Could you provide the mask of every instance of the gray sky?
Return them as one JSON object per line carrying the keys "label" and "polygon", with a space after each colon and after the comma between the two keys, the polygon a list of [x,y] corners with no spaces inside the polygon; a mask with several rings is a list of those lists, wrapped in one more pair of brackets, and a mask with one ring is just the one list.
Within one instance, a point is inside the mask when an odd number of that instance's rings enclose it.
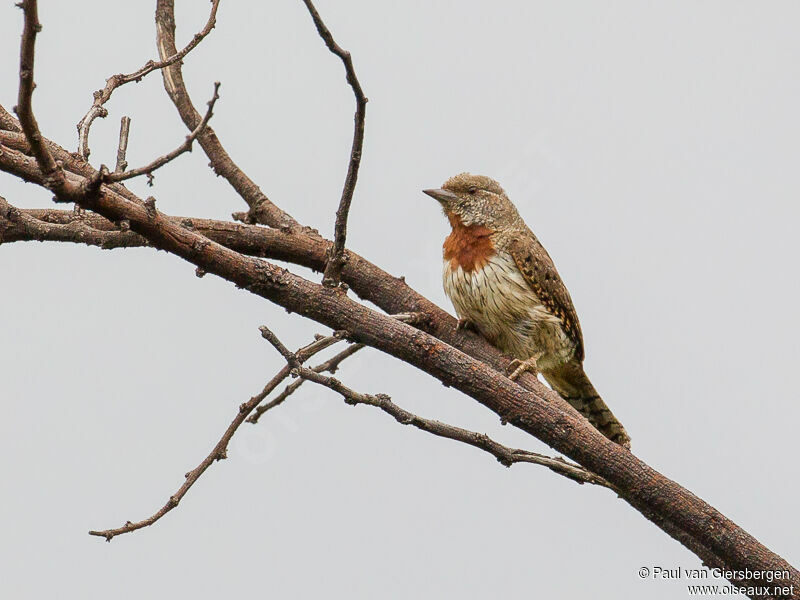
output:
{"label": "gray sky", "polygon": [[[341,45],[351,51],[369,102],[364,161],[350,219],[350,246],[452,311],[440,285],[440,246],[448,226],[434,202],[419,192],[465,170],[497,177],[552,255],[572,294],[585,333],[587,373],[631,434],[635,453],[715,506],[789,561],[800,562],[797,471],[798,251],[800,127],[799,4],[792,2],[384,2],[319,0],[319,9]],[[105,542],[85,533],[147,516],[160,506],[211,448],[242,402],[258,391],[283,362],[257,332],[264,322],[295,347],[323,330],[211,276],[201,279],[181,260],[149,250],[109,251],[62,245],[16,244],[0,247],[3,329],[0,357],[5,418],[0,421],[0,514],[0,595],[11,598],[273,597],[296,598],[670,598],[686,596],[686,581],[640,580],[640,566],[699,567],[698,559],[606,490],[582,487],[533,465],[504,468],[478,450],[405,428],[374,408],[345,406],[336,396],[310,385],[255,426],[244,426],[228,452],[158,526]],[[205,105],[216,79],[223,83],[213,125],[229,152],[279,205],[329,236],[346,168],[354,105],[338,59],[328,53],[299,0],[222,3],[216,31],[187,59],[185,74],[196,105]],[[75,125],[108,75],[136,69],[155,54],[152,2],[41,2],[34,106],[45,135],[74,150]],[[359,391],[388,393],[405,409],[488,433],[511,445],[542,451],[541,443],[509,427],[469,398],[388,357],[367,350],[346,363],[338,375]],[[138,166],[176,146],[186,134],[156,75],[114,92],[109,118],[93,126],[91,162],[113,164],[120,116],[133,117],[129,163]],[[199,148],[157,173],[154,189],[137,180],[130,187],[170,213],[224,218],[244,205],[223,180],[213,177]],[[21,13],[9,0],[0,10],[0,104],[14,106]],[[50,206],[49,193],[0,174],[0,194],[19,207]],[[179,44],[201,29],[209,3],[179,2]]]}

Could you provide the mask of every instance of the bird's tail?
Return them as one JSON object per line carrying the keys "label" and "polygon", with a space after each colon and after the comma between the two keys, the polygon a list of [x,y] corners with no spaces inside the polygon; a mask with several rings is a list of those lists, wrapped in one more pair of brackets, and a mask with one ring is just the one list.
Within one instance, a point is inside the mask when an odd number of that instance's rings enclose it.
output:
{"label": "bird's tail", "polygon": [[600,396],[585,373],[582,364],[577,361],[571,361],[558,368],[542,373],[550,385],[597,429],[609,439],[625,447],[630,449],[630,438],[622,424],[616,418]]}

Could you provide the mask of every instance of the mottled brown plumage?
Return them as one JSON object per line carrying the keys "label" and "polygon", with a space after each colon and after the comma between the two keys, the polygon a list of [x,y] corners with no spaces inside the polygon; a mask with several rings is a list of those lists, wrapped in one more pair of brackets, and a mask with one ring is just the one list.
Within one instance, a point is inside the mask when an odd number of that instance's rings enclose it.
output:
{"label": "mottled brown plumage", "polygon": [[627,447],[631,439],[597,393],[583,370],[584,349],[582,333],[572,300],[548,253],[524,222],[498,183],[487,177],[464,173],[451,178],[440,189],[424,191],[439,201],[453,229],[445,241],[443,275],[445,291],[452,301],[460,320],[471,323],[488,340],[529,367],[535,367],[555,389],[607,437]]}

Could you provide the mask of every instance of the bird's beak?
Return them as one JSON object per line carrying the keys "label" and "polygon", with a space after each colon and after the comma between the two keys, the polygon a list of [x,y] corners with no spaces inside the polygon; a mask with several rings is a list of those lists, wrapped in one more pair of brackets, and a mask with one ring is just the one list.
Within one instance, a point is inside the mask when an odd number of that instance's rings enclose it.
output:
{"label": "bird's beak", "polygon": [[452,192],[444,189],[427,189],[422,192],[443,204],[458,199],[458,196]]}

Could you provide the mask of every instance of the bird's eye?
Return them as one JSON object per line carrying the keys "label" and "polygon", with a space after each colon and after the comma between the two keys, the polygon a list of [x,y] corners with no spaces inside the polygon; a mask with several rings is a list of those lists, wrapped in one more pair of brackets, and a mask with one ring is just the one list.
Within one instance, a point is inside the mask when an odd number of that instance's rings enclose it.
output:
{"label": "bird's eye", "polygon": [[477,191],[477,187],[473,186],[468,189],[468,193],[471,195],[475,195]]}

